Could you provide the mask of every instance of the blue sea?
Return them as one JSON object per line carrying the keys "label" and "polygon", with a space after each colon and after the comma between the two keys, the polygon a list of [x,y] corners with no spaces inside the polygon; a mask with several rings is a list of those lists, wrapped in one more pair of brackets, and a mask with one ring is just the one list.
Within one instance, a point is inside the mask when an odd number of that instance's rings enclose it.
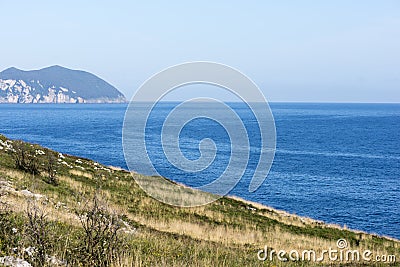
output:
{"label": "blue sea", "polygon": [[[275,119],[277,138],[275,159],[268,177],[257,191],[249,194],[248,185],[256,165],[257,149],[260,141],[255,134],[250,143],[251,149],[250,160],[243,178],[230,194],[300,215],[368,232],[400,238],[400,104],[281,103],[270,104]],[[0,108],[0,132],[10,138],[33,142],[66,153],[89,158],[108,165],[127,167],[122,148],[122,127],[127,104],[94,104],[78,105],[26,104],[22,105],[2,104]],[[223,128],[212,121],[198,119],[193,121],[181,130],[180,147],[184,156],[191,160],[200,158],[199,141],[205,138],[213,138],[217,149],[215,160],[203,175],[186,175],[172,166],[161,152],[163,147],[157,141],[164,118],[178,103],[167,102],[159,104],[150,117],[147,130],[149,154],[161,175],[186,184],[195,186],[211,177],[224,171],[225,166],[229,161],[229,139]],[[228,104],[238,113],[250,136],[259,130],[252,114],[246,105],[237,103]]]}

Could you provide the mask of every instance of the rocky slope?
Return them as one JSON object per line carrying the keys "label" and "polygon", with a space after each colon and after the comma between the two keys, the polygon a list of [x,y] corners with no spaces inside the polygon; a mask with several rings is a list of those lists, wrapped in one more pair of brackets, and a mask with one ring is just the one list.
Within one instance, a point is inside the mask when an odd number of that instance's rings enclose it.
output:
{"label": "rocky slope", "polygon": [[[170,183],[161,183],[162,177],[149,177],[108,166],[86,159],[64,154],[36,145],[8,139],[0,134],[0,265],[25,261],[27,266],[185,266],[282,266],[286,267],[313,266],[400,266],[388,255],[400,255],[400,241],[393,239],[351,230],[291,214],[258,204],[230,197],[224,197],[208,205],[190,208],[180,208],[161,203],[146,194],[134,180],[145,179],[149,185],[159,188],[170,198],[182,197],[182,201],[205,197],[205,193],[182,186],[179,191]],[[86,244],[88,232],[83,229],[86,225],[85,218],[110,218],[113,216],[119,243],[110,251],[110,236],[103,236],[102,241],[91,247]],[[341,247],[344,256],[349,251],[371,251],[371,260],[330,260],[325,251],[331,248],[338,251],[340,241],[347,245]],[[287,259],[289,251],[315,251],[316,258],[325,255],[320,261],[313,257],[286,260],[278,259],[277,254],[281,249]],[[106,257],[104,251],[113,252],[113,260],[104,264],[88,262],[92,255]],[[25,154],[24,165],[37,168],[35,175],[15,163],[22,150]],[[36,251],[40,244],[47,264],[43,265]],[[99,199],[100,209],[92,210],[94,199]],[[39,223],[42,227],[38,235],[31,235]],[[98,225],[109,226],[111,221],[101,219]],[[272,258],[259,259],[259,255],[266,256],[266,246]],[[376,256],[385,256],[386,261],[375,262]],[[37,216],[32,221],[32,210]]]}
{"label": "rocky slope", "polygon": [[40,70],[24,71],[13,67],[0,72],[0,103],[117,103],[126,102],[124,95],[114,87],[100,78],[88,72],[68,69],[60,66],[51,66]]}

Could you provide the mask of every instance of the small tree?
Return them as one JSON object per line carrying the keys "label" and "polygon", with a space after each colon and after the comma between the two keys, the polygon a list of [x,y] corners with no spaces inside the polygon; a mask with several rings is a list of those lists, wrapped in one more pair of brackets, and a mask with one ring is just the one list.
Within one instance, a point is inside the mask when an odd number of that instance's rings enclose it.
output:
{"label": "small tree", "polygon": [[30,145],[23,142],[23,141],[18,140],[13,142],[13,148],[10,152],[12,157],[13,157],[16,167],[16,168],[29,173],[35,174],[40,174],[39,167],[39,161],[37,157],[36,156],[34,148]]}
{"label": "small tree", "polygon": [[50,184],[54,185],[58,185],[58,180],[56,176],[57,174],[57,169],[56,159],[54,155],[49,151],[48,150],[46,158],[47,160],[46,165],[46,169],[48,176],[48,180],[46,181]]}

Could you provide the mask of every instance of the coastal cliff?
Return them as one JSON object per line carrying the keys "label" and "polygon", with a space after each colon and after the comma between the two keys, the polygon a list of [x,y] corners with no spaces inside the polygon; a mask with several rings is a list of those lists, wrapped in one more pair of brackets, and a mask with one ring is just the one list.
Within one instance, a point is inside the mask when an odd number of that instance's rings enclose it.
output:
{"label": "coastal cliff", "polygon": [[112,85],[91,73],[84,71],[68,69],[60,66],[51,66],[40,70],[24,71],[13,67],[0,72],[0,103],[121,103],[126,102],[125,96]]}

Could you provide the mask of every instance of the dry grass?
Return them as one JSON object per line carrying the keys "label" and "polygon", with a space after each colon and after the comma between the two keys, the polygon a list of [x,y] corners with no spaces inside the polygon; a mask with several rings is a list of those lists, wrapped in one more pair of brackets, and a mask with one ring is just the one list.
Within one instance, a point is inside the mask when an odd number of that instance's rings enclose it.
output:
{"label": "dry grass", "polygon": [[70,174],[74,175],[79,176],[85,177],[89,179],[93,179],[93,175],[90,173],[83,171],[75,169],[71,169],[70,171],[69,169]]}
{"label": "dry grass", "polygon": [[328,224],[324,222],[307,217],[291,214],[285,211],[272,208],[273,207],[266,206],[262,204],[246,200],[242,198],[235,196],[229,196],[229,198],[248,204],[249,206],[255,208],[257,213],[264,216],[269,218],[274,219],[285,224],[297,226],[302,227],[306,225],[312,226],[317,225],[322,227],[333,228],[343,230],[345,229],[339,225],[335,224]]}
{"label": "dry grass", "polygon": [[34,202],[42,210],[46,213],[48,218],[53,221],[60,221],[67,222],[72,225],[77,226],[79,225],[79,221],[73,211],[69,209],[65,206],[60,206],[55,203],[50,199],[36,199],[32,197],[28,197],[23,195],[17,191],[11,192],[4,197],[4,199],[9,205],[10,209],[16,212],[20,213],[24,213],[27,209],[29,205],[29,202]]}
{"label": "dry grass", "polygon": [[[97,192],[113,211],[124,216],[131,223],[139,229],[131,242],[132,247],[121,256],[117,266],[243,266],[248,265],[261,266],[266,264],[256,260],[256,251],[265,246],[288,251],[294,250],[314,249],[317,253],[330,247],[336,248],[336,239],[344,238],[361,250],[370,249],[376,254],[400,254],[400,242],[394,239],[379,237],[361,232],[346,230],[337,225],[326,224],[309,218],[294,215],[236,197],[223,198],[210,204],[191,208],[181,208],[161,203],[142,191],[139,186],[144,186],[157,198],[178,205],[191,205],[197,203],[215,201],[216,196],[173,183],[161,177],[149,177],[110,167],[105,167],[85,160],[85,170],[61,166],[57,177],[61,183],[57,186],[46,184],[41,177],[35,177],[7,166],[0,166],[0,180],[10,181],[16,190],[3,197],[15,213],[23,213],[32,199],[21,194],[21,189],[28,188],[31,192],[46,195],[37,203],[45,210],[50,220],[62,222],[73,227],[80,227],[78,219],[74,212],[79,206],[79,198],[89,199]],[[72,166],[77,159],[66,156]],[[297,266],[289,263],[283,266]],[[273,264],[280,265],[279,261]]]}
{"label": "dry grass", "polygon": [[147,193],[154,198],[164,203],[179,207],[191,207],[213,202],[220,197],[214,195],[204,192],[192,189],[183,185],[172,182],[162,177],[156,176],[150,176],[152,177],[132,173],[132,175],[141,188],[145,188]]}

